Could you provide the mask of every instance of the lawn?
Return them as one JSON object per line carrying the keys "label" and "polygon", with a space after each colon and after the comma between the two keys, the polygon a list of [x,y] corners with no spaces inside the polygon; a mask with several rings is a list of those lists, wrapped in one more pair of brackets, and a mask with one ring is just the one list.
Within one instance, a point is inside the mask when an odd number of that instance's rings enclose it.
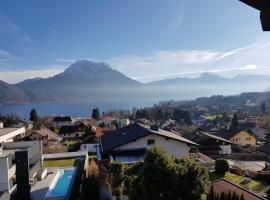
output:
{"label": "lawn", "polygon": [[209,117],[208,115],[206,119],[212,121],[217,117],[221,118],[223,116],[221,115],[209,115]]}
{"label": "lawn", "polygon": [[43,167],[46,167],[44,168],[49,167],[70,167],[74,166],[75,160],[76,159],[62,159],[60,160],[44,160],[43,165]]}
{"label": "lawn", "polygon": [[78,143],[78,141],[72,140],[67,140],[63,143],[68,146],[74,145]]}
{"label": "lawn", "polygon": [[224,175],[220,175],[215,173],[216,172],[212,172],[209,174],[210,180],[211,182],[217,180],[221,178],[225,178],[225,179],[234,183],[238,185],[251,191],[253,191],[258,194],[262,196],[265,196],[267,190],[269,186],[268,186],[265,184],[264,183],[252,180],[247,182],[243,181],[245,180],[245,177],[234,174],[228,172]]}

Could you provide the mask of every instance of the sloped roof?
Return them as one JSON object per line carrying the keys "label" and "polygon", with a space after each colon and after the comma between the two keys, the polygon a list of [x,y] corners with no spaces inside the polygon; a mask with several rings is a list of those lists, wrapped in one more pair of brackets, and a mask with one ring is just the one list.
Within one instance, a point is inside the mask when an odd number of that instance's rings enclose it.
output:
{"label": "sloped roof", "polygon": [[231,144],[235,144],[234,143],[222,137],[212,134],[204,132],[198,132],[196,133],[198,136],[195,136],[194,135],[194,140],[196,143],[196,139],[200,137],[199,136],[200,135],[206,136],[206,137],[210,138],[224,142]]}
{"label": "sloped roof", "polygon": [[59,135],[50,130],[46,128],[42,128],[39,130],[37,130],[33,132],[43,137],[47,137],[49,141],[50,140],[59,137],[57,136]]}
{"label": "sloped roof", "polygon": [[64,117],[60,116],[55,116],[57,117],[54,117],[53,121],[58,122],[63,122],[67,121],[71,122],[72,120],[73,119],[69,116],[62,116]]}
{"label": "sloped roof", "polygon": [[136,124],[131,124],[127,126],[114,131],[110,131],[105,133],[107,134],[101,136],[101,140],[103,151],[108,151],[138,139],[149,135],[154,134],[173,139],[186,143],[190,145],[199,145],[195,143],[182,137],[181,136],[174,133],[168,131],[162,130],[155,131],[150,129],[150,127],[135,123]]}
{"label": "sloped roof", "polygon": [[76,132],[84,132],[84,130],[86,127],[87,126],[83,123],[79,123],[81,124],[74,125],[62,126],[59,131],[59,134],[73,133]]}
{"label": "sloped roof", "polygon": [[230,192],[228,191],[234,192],[239,195],[242,195],[243,193],[244,198],[248,200],[265,200],[265,199],[254,193],[246,189],[231,182],[225,179],[219,179],[219,180],[212,182],[211,185],[213,186],[214,192],[218,193],[225,192]]}
{"label": "sloped roof", "polygon": [[227,140],[229,140],[239,133],[239,132],[243,131],[246,132],[252,136],[254,136],[250,133],[249,132],[249,131],[241,129],[237,129],[233,130],[222,130],[215,133],[213,133],[213,135],[221,137]]}

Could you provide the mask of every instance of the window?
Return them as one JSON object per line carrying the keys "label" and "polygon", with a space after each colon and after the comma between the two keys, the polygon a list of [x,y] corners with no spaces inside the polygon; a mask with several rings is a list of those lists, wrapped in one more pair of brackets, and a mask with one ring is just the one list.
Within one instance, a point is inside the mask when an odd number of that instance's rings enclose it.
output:
{"label": "window", "polygon": [[148,145],[154,145],[155,143],[155,139],[148,139],[147,142]]}

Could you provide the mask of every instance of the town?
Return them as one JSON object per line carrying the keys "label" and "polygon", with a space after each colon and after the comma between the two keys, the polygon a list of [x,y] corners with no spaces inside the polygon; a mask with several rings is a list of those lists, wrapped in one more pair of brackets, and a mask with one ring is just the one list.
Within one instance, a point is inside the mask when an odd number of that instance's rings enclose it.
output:
{"label": "town", "polygon": [[[179,104],[171,101],[160,103],[154,106],[130,110],[116,110],[101,113],[97,107],[89,113],[89,117],[81,118],[69,116],[39,116],[37,109],[32,109],[29,114],[29,119],[21,119],[13,115],[0,116],[0,138],[1,146],[0,157],[1,171],[0,182],[1,200],[12,199],[31,199],[35,200],[46,199],[99,199],[155,199],[160,195],[164,195],[164,199],[177,199],[185,197],[187,199],[269,199],[270,185],[270,124],[269,107],[263,102],[251,111],[245,112],[240,106],[238,110],[226,108],[226,112],[221,108],[214,106],[205,107]],[[195,185],[187,189],[180,185],[184,182]],[[149,193],[142,197],[141,188]],[[180,182],[171,180],[178,177]],[[177,168],[172,170],[171,165]],[[192,175],[194,179],[187,178]],[[179,188],[175,192],[174,187]],[[171,197],[167,194],[162,192],[170,193]],[[181,170],[177,173],[176,169]]]}

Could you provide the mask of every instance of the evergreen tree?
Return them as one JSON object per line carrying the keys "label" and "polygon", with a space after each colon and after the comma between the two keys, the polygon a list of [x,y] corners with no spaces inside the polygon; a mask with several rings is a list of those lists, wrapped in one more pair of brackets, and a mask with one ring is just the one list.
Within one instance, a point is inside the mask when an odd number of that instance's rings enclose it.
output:
{"label": "evergreen tree", "polygon": [[264,115],[266,112],[266,105],[264,101],[261,105],[261,110]]}
{"label": "evergreen tree", "polygon": [[37,122],[39,117],[38,116],[36,110],[37,109],[33,109],[30,111],[30,115],[29,119],[33,122]]}
{"label": "evergreen tree", "polygon": [[94,108],[92,111],[92,118],[98,120],[100,116],[99,109],[98,108]]}
{"label": "evergreen tree", "polygon": [[270,187],[267,192],[267,199],[270,200]]}
{"label": "evergreen tree", "polygon": [[239,124],[238,117],[236,113],[234,113],[231,123],[230,129],[233,130],[237,130],[239,128]]}

